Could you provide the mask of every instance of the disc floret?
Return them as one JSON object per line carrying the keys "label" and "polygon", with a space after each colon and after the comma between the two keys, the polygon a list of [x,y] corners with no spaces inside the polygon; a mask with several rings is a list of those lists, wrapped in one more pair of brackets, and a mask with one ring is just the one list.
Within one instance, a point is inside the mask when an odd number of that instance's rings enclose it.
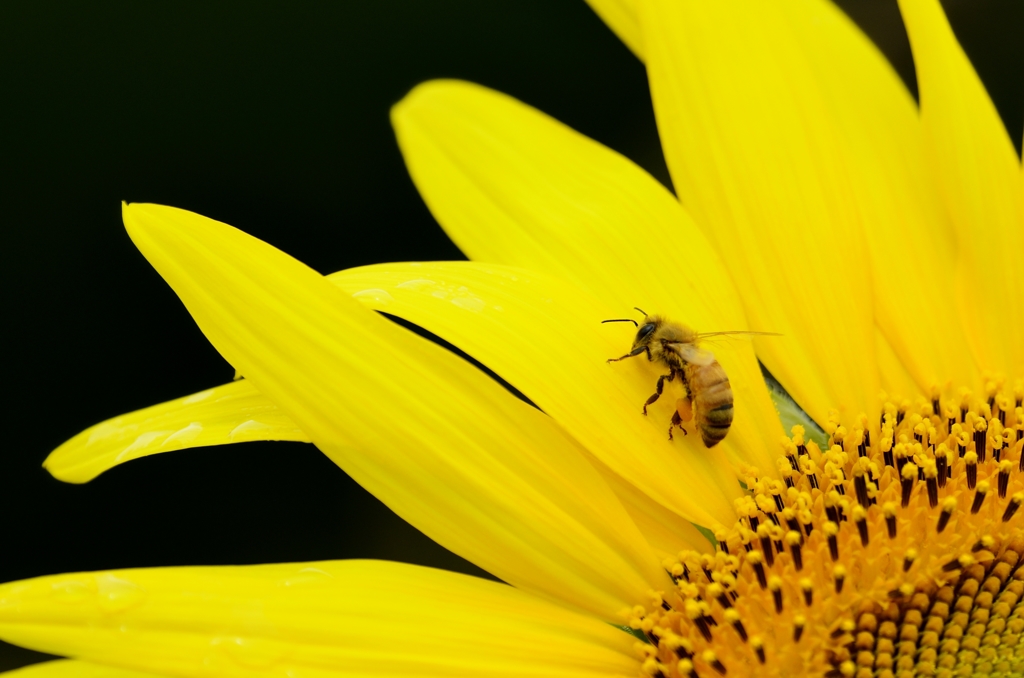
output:
{"label": "disc floret", "polygon": [[1024,525],[1020,507],[1024,500],[1024,412],[1020,387],[1007,392],[993,379],[981,399],[966,391],[943,400],[937,391],[915,403],[885,398],[876,427],[863,415],[848,423],[833,412],[825,427],[826,445],[818,446],[799,425],[782,442],[776,478],[751,469],[743,480],[749,492],[735,502],[739,520],[731,529],[718,531],[715,553],[682,552],[664,562],[676,588],[654,595],[653,605],[633,609],[629,622],[651,642],[638,644],[645,676],[833,675],[840,676],[982,675],[1024,672]]}

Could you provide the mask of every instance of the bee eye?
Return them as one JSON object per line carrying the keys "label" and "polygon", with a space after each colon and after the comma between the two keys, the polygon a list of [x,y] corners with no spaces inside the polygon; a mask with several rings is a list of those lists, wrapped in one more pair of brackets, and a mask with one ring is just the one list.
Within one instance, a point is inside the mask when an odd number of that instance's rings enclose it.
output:
{"label": "bee eye", "polygon": [[655,329],[655,325],[652,323],[647,323],[640,328],[636,336],[636,341],[638,342],[642,340],[652,333]]}

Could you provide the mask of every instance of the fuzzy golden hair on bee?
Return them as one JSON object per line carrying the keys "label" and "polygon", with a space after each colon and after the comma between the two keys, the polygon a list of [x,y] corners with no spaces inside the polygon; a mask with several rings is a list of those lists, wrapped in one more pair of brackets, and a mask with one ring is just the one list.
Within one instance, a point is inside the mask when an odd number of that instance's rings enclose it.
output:
{"label": "fuzzy golden hair on bee", "polygon": [[647,416],[647,408],[661,397],[665,383],[680,379],[688,395],[683,403],[674,411],[668,431],[670,441],[676,427],[686,433],[683,423],[691,416],[705,446],[710,448],[725,439],[733,420],[733,394],[727,375],[712,353],[698,346],[702,338],[725,335],[752,335],[773,333],[737,331],[699,333],[684,324],[673,322],[660,315],[650,315],[636,307],[644,316],[642,324],[630,318],[609,319],[601,322],[633,322],[637,330],[630,352],[607,361],[611,363],[645,354],[648,360],[667,368],[668,372],[658,378],[655,391],[643,405],[643,414]]}

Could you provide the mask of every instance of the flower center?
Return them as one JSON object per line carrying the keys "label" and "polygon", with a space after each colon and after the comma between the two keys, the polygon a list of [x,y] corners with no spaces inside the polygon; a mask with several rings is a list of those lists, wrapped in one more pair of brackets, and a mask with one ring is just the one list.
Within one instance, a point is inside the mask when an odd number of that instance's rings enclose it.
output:
{"label": "flower center", "polygon": [[1011,395],[993,384],[984,400],[963,391],[958,399],[942,402],[938,395],[915,404],[886,402],[877,429],[863,415],[848,429],[834,412],[826,428],[828,443],[819,447],[798,425],[783,442],[779,479],[763,477],[753,468],[745,479],[749,493],[737,501],[738,523],[719,535],[716,553],[683,552],[664,562],[677,588],[654,596],[653,610],[635,607],[629,624],[646,634],[651,644],[638,643],[645,675],[662,677],[771,675],[804,676],[1024,675],[1024,519],[1023,390],[1019,384]]}

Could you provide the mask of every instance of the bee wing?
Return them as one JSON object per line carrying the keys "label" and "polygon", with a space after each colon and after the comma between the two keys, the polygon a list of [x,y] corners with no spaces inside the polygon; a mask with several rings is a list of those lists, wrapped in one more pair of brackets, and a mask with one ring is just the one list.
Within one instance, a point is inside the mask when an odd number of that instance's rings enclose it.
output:
{"label": "bee wing", "polygon": [[783,336],[781,333],[753,331],[721,331],[717,332],[698,333],[698,338],[703,338],[727,335],[745,335],[749,336],[753,335],[764,336]]}
{"label": "bee wing", "polygon": [[714,354],[691,343],[687,342],[672,342],[671,346],[685,362],[700,366],[707,366],[716,360]]}

